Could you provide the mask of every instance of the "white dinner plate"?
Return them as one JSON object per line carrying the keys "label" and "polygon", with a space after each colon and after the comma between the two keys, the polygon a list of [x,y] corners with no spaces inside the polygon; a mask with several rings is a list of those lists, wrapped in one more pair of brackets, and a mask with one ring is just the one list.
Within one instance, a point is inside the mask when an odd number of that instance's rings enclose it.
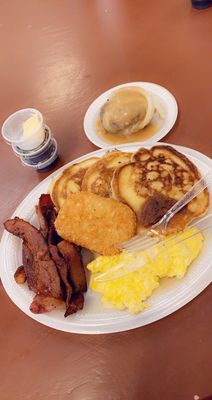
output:
{"label": "white dinner plate", "polygon": [[[174,279],[163,279],[160,286],[148,300],[150,307],[135,315],[133,315],[126,311],[118,311],[111,309],[106,309],[102,304],[98,293],[93,292],[89,289],[85,296],[85,305],[83,310],[66,318],[63,315],[63,310],[55,310],[48,313],[37,315],[30,312],[29,307],[34,295],[28,288],[27,284],[19,285],[16,283],[13,276],[18,266],[22,264],[22,243],[20,239],[4,231],[1,242],[0,249],[1,262],[0,267],[2,283],[7,293],[12,300],[22,311],[35,320],[43,324],[56,329],[68,332],[88,334],[90,333],[95,334],[117,332],[128,330],[143,326],[158,320],[172,313],[190,301],[209,285],[212,280],[212,249],[211,244],[212,234],[208,232],[205,235],[204,249],[198,258],[193,262],[184,278],[180,280]],[[61,172],[67,166],[94,156],[102,156],[106,150],[99,150],[83,156],[71,162],[48,177],[33,189],[17,208],[12,217],[18,216],[37,226],[38,224],[35,212],[35,207],[41,194],[47,192],[51,181],[53,177]],[[212,160],[198,152],[184,147],[171,145],[186,155],[196,164],[202,174],[207,173],[212,167]],[[121,150],[132,151],[138,150],[138,146],[125,145],[117,147]],[[151,144],[144,146],[150,148]]]}
{"label": "white dinner plate", "polygon": [[[111,95],[115,91],[120,88],[129,86],[133,86],[140,87],[150,92],[153,97],[157,102],[164,113],[165,116],[161,123],[159,130],[149,139],[141,142],[135,142],[141,145],[145,144],[149,142],[155,142],[159,141],[170,131],[174,124],[176,120],[178,112],[178,108],[176,100],[174,96],[165,88],[157,84],[148,82],[131,82],[129,83],[121,84],[106,91],[93,101],[86,112],[84,119],[84,129],[85,133],[89,140],[97,146],[101,148],[108,148],[112,146],[98,135],[96,127],[96,123],[99,118],[100,109]],[[153,117],[152,122],[157,123],[157,112]]]}

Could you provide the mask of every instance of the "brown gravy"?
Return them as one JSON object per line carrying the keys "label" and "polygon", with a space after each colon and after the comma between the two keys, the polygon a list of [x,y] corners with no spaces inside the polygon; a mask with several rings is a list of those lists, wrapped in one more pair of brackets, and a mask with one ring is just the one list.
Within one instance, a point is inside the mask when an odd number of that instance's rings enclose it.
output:
{"label": "brown gravy", "polygon": [[141,130],[137,132],[132,134],[114,133],[110,133],[106,131],[105,130],[102,125],[100,119],[98,119],[96,125],[96,127],[99,137],[108,143],[113,144],[119,144],[135,142],[140,142],[145,141],[149,139],[158,131],[160,127],[159,124],[157,124],[149,123],[146,127]]}

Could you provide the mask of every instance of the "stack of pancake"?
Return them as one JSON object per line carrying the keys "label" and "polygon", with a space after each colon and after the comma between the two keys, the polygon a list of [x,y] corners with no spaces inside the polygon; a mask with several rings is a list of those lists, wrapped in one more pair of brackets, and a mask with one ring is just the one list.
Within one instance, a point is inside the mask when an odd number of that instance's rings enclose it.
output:
{"label": "stack of pancake", "polygon": [[[51,186],[50,190],[52,199],[56,207],[60,211],[58,216],[59,222],[56,221],[56,228],[59,227],[59,234],[63,237],[63,225],[66,217],[61,224],[60,217],[65,206],[66,214],[68,209],[66,202],[72,198],[72,194],[82,192],[78,199],[82,196],[85,204],[86,193],[92,193],[98,196],[98,208],[101,201],[104,208],[104,198],[110,198],[114,199],[111,205],[111,213],[114,206],[114,201],[127,205],[133,212],[136,218],[136,229],[132,228],[125,237],[121,237],[120,241],[127,239],[137,231],[149,227],[158,221],[167,211],[178,200],[200,179],[201,175],[194,163],[181,153],[170,146],[158,145],[150,149],[142,148],[133,153],[122,152],[117,150],[107,152],[100,158],[92,158],[67,167]],[[179,212],[170,222],[168,226],[168,233],[174,233],[180,231],[195,218],[201,216],[207,211],[209,204],[209,194],[207,188]],[[113,229],[118,229],[116,222],[111,220],[109,203],[107,201],[107,214],[103,224],[107,225],[105,220],[110,220]],[[77,206],[72,200],[70,213],[72,220],[77,211]],[[95,208],[96,196],[90,196],[89,200],[95,203],[89,205],[89,214]],[[121,210],[124,222],[122,228],[124,232],[127,220],[124,216],[125,211]],[[97,215],[93,215],[93,225],[97,219],[102,219]],[[129,222],[133,226],[133,216]],[[107,235],[107,227],[105,227],[105,238]],[[72,236],[67,239],[74,241]],[[101,220],[97,222],[101,225]],[[99,249],[91,249],[94,251]]]}

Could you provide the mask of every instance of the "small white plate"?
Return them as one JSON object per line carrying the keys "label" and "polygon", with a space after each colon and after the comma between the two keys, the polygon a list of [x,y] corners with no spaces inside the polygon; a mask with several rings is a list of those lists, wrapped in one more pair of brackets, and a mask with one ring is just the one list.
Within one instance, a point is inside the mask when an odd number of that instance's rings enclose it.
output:
{"label": "small white plate", "polygon": [[[150,307],[135,315],[133,315],[126,311],[120,311],[109,308],[104,308],[99,293],[94,292],[89,289],[85,296],[85,304],[83,310],[64,319],[63,310],[59,309],[45,314],[33,314],[29,309],[34,293],[28,289],[27,284],[19,285],[14,281],[14,273],[18,266],[22,264],[22,243],[20,239],[4,231],[1,242],[0,249],[0,274],[3,285],[8,295],[19,308],[30,317],[40,323],[52,328],[67,332],[89,334],[111,333],[124,331],[140,327],[158,320],[168,315],[182,307],[195,297],[211,283],[212,279],[212,252],[211,243],[212,235],[209,231],[205,233],[205,240],[204,249],[196,260],[192,264],[189,268],[187,273],[183,279],[163,279],[160,286],[148,300]],[[97,151],[87,154],[71,162],[49,176],[34,188],[22,202],[15,211],[12,217],[18,216],[37,226],[38,224],[35,211],[35,207],[41,194],[47,192],[52,179],[68,166],[73,164],[95,156],[100,157],[105,154],[106,150],[97,150]],[[212,168],[212,160],[206,156],[194,150],[179,146],[170,145],[187,156],[199,169],[203,176]],[[133,145],[124,145],[116,147],[123,151],[132,152],[138,150],[139,146]],[[149,144],[144,146],[150,148],[153,144]],[[212,212],[212,205],[210,205],[209,212]],[[210,196],[212,196],[212,190],[210,187]]]}
{"label": "small white plate", "polygon": [[[97,146],[101,148],[109,148],[112,144],[107,142],[99,136],[96,126],[97,120],[99,119],[99,115],[101,108],[105,103],[112,93],[118,89],[123,87],[134,86],[143,88],[151,94],[162,110],[165,116],[161,122],[159,130],[146,140],[139,142],[134,142],[131,144],[138,144],[142,145],[149,142],[158,142],[170,131],[174,124],[176,120],[178,112],[178,108],[176,100],[174,96],[165,88],[157,84],[148,82],[131,82],[129,83],[121,84],[106,91],[93,101],[86,112],[84,119],[84,129],[85,133],[89,140]],[[157,123],[157,113],[155,113],[153,117],[152,122]]]}

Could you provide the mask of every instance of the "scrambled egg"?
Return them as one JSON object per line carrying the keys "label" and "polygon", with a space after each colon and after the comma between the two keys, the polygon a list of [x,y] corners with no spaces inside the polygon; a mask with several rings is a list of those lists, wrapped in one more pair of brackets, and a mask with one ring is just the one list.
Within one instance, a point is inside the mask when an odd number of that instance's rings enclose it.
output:
{"label": "scrambled egg", "polygon": [[[102,301],[105,306],[109,305],[120,310],[127,309],[134,314],[141,311],[148,306],[146,300],[159,285],[161,277],[174,277],[181,279],[185,274],[188,267],[199,254],[203,246],[204,237],[200,232],[192,237],[187,237],[198,232],[196,228],[191,228],[180,235],[180,238],[188,238],[182,242],[174,245],[164,251],[160,252],[158,244],[152,254],[148,251],[133,253],[128,253],[124,252],[113,256],[100,256],[86,266],[91,272],[90,288],[93,290],[102,294]],[[123,263],[123,268],[129,262],[135,261],[140,262],[141,268],[122,277],[116,278],[116,271],[111,271],[111,281],[109,272],[106,281],[97,281],[96,279],[99,273],[103,273],[108,271],[119,263]],[[172,239],[169,238],[169,244]]]}

